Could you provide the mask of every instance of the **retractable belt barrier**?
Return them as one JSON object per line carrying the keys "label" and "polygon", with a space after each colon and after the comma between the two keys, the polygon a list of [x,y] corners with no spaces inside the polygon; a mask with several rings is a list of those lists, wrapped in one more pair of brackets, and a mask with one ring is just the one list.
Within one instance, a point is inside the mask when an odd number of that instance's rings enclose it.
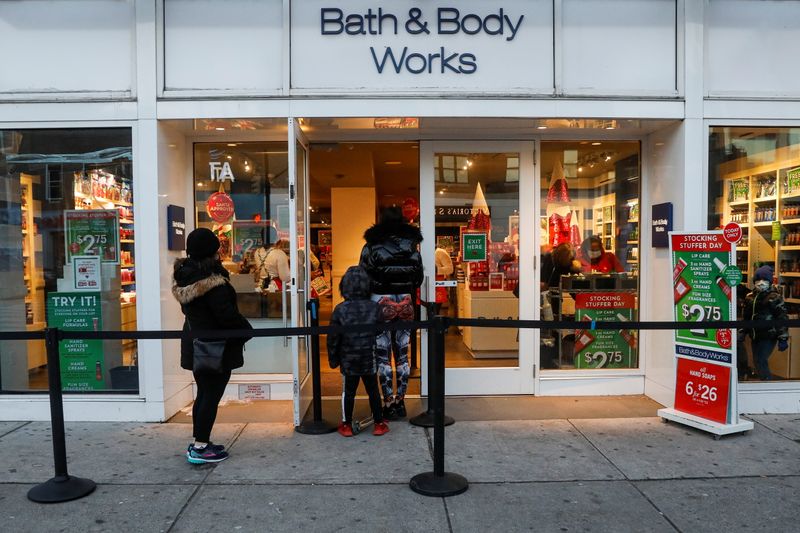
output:
{"label": "retractable belt barrier", "polygon": [[[499,328],[600,330],[619,329],[621,323],[612,321],[564,321],[449,318],[435,315],[432,319],[352,326],[318,326],[317,308],[309,304],[310,326],[302,327],[241,330],[173,330],[139,331],[65,331],[55,327],[33,332],[26,331],[0,332],[0,340],[9,341],[44,340],[46,344],[55,477],[32,488],[28,493],[28,498],[38,503],[55,503],[73,500],[86,496],[95,490],[96,486],[92,480],[69,475],[67,468],[61,375],[58,347],[61,340],[110,340],[129,339],[144,340],[306,336],[312,336],[312,375],[315,397],[321,396],[319,388],[319,335],[344,332],[376,332],[403,330],[426,330],[430,331],[428,344],[429,412],[422,414],[431,416],[434,433],[433,471],[415,475],[409,485],[417,493],[432,496],[451,496],[468,490],[468,483],[464,476],[444,471],[445,381],[445,335],[450,326]],[[679,330],[688,327],[710,329],[759,329],[763,328],[800,327],[800,319],[783,320],[678,322],[674,321],[625,321],[625,328],[631,330]],[[318,397],[314,403],[314,422],[321,422],[321,403]],[[315,429],[306,433],[318,434],[328,432],[328,428],[319,431]]]}

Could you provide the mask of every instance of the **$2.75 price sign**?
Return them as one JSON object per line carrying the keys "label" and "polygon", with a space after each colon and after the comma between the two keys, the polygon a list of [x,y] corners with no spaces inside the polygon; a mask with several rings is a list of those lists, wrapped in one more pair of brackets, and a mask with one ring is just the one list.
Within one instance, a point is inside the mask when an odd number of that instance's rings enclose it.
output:
{"label": "$2.75 price sign", "polygon": [[73,256],[100,256],[102,263],[119,263],[119,225],[118,212],[114,210],[68,210],[64,212],[65,224],[65,242],[67,257],[67,263],[71,262]]}

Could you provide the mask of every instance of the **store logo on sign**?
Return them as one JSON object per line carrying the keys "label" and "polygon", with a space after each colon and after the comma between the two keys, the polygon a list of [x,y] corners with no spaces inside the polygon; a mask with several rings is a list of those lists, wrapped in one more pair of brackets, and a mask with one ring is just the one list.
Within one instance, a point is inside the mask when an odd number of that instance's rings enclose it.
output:
{"label": "store logo on sign", "polygon": [[210,180],[222,182],[228,179],[232,182],[235,182],[235,178],[232,172],[230,165],[227,161],[222,163],[213,161],[209,162],[210,174]]}

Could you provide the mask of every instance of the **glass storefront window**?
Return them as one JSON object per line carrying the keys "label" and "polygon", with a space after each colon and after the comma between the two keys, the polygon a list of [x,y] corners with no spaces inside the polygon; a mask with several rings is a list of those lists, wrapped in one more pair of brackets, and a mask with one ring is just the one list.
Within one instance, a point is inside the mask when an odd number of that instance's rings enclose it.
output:
{"label": "glass storefront window", "polygon": [[[543,320],[610,321],[630,321],[638,319],[640,147],[638,142],[554,141],[542,143],[540,238],[541,259],[540,263],[541,315]],[[540,362],[542,369],[613,369],[638,368],[638,334],[621,326],[621,330],[541,330]]]}
{"label": "glass storefront window", "polygon": [[[519,277],[519,153],[436,153],[434,157],[434,171],[436,191],[436,246],[435,257],[437,281],[457,280],[456,287],[436,287],[435,302],[441,314],[466,318],[490,318],[517,319],[519,315],[517,284]],[[463,367],[487,366],[496,367],[518,367],[519,341],[516,328],[479,328],[463,327],[449,331],[447,341],[447,365]]]}
{"label": "glass storefront window", "polygon": [[[221,241],[220,255],[224,266],[230,273],[231,284],[236,289],[239,309],[255,328],[287,327],[291,322],[291,305],[289,289],[289,247],[291,214],[289,202],[288,150],[286,142],[224,142],[220,143],[197,143],[194,147],[194,178],[196,227],[205,227],[215,232]],[[283,337],[261,337],[248,342],[244,366],[234,373],[292,373],[292,359],[288,341]]]}
{"label": "glass storefront window", "polygon": [[[739,318],[775,318],[785,312],[790,319],[800,317],[800,128],[738,127],[712,127],[709,139],[709,192],[708,229],[718,229],[730,222],[737,222],[743,229],[743,238],[737,245],[736,260],[745,277],[737,290]],[[775,340],[785,332],[772,330],[741,331],[738,344],[739,380],[763,380],[800,379],[800,343],[792,339],[797,330],[788,330],[788,349],[781,351]],[[772,289],[755,292],[753,283],[757,269],[768,265],[772,270]]]}
{"label": "glass storefront window", "polygon": [[[131,131],[126,128],[103,129],[0,130],[0,232],[0,328],[5,331],[38,331],[48,326],[77,330],[136,330],[136,279]],[[69,392],[111,391],[138,393],[137,343],[133,340],[62,341],[60,349],[63,389]],[[43,341],[12,342],[0,340],[0,391],[20,392],[47,389],[46,355]]]}

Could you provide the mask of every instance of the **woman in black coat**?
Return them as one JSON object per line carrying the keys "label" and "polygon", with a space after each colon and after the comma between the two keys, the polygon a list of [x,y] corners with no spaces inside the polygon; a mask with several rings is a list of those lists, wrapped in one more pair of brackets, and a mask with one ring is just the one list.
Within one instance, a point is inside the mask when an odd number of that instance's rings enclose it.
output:
{"label": "woman in black coat", "polygon": [[[389,207],[382,212],[380,221],[366,231],[364,237],[366,242],[360,255],[360,266],[365,269],[371,280],[372,300],[379,304],[383,321],[413,320],[416,292],[423,280],[423,268],[419,245],[423,239],[419,228],[405,222],[399,207]],[[379,334],[377,341],[378,370],[384,398],[384,417],[390,420],[407,416],[404,402],[410,371],[408,360],[408,352],[411,332],[407,330],[398,330],[393,333],[388,331]],[[393,396],[391,354],[394,353],[397,378],[397,391]]]}
{"label": "woman in black coat", "polygon": [[[176,260],[174,267],[172,293],[179,303],[185,318],[183,330],[253,329],[238,309],[235,290],[230,284],[228,271],[223,267],[218,254],[220,243],[214,233],[205,228],[198,228],[189,234],[186,241],[188,258]],[[227,339],[223,356],[224,371],[220,374],[193,373],[197,388],[197,395],[193,408],[193,427],[194,441],[187,450],[187,459],[190,463],[197,464],[222,461],[229,456],[224,447],[211,442],[210,435],[217,413],[218,406],[231,375],[231,370],[244,365],[243,355],[244,343],[251,337],[239,338]],[[193,340],[181,339],[181,367],[187,370],[193,370]]]}

